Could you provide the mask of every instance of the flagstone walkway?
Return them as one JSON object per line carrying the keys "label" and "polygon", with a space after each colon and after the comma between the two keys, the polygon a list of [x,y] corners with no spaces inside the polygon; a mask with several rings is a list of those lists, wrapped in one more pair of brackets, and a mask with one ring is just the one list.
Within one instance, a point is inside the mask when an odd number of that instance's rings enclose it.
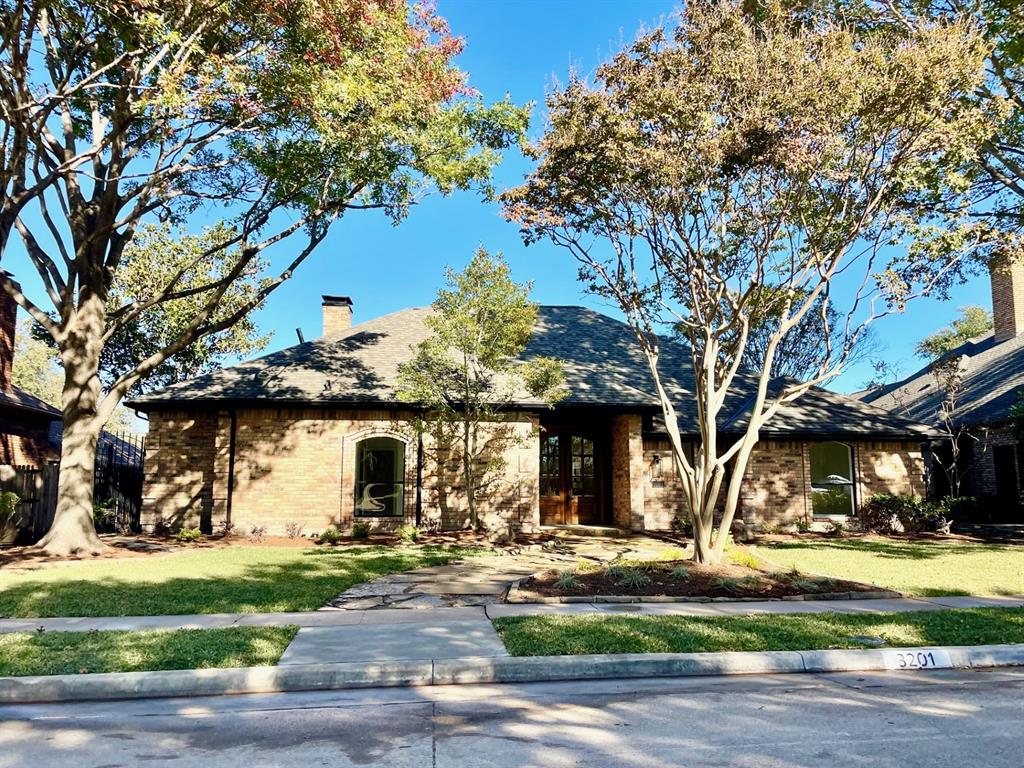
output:
{"label": "flagstone walkway", "polygon": [[388,575],[372,581],[355,585],[327,603],[321,610],[433,609],[447,607],[484,606],[503,602],[512,583],[539,571],[571,568],[581,560],[607,562],[619,558],[654,559],[673,547],[665,541],[642,535],[611,538],[566,535],[551,540],[547,544],[504,554],[475,557],[447,565],[430,567]]}

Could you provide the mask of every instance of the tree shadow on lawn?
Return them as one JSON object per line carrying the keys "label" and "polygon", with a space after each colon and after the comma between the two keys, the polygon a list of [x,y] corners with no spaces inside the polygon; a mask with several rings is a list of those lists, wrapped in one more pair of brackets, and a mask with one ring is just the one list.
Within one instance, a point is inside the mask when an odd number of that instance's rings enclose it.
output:
{"label": "tree shadow on lawn", "polygon": [[975,555],[980,552],[989,553],[1021,553],[1021,548],[1013,545],[930,541],[926,542],[915,541],[866,539],[837,539],[828,541],[800,542],[774,542],[767,547],[768,551],[775,550],[792,550],[824,552],[834,550],[868,553],[889,559],[920,560],[930,560],[949,555]]}
{"label": "tree shadow on lawn", "polygon": [[220,613],[285,612],[315,610],[351,586],[395,572],[448,563],[458,556],[439,550],[435,552],[388,550],[374,553],[333,550],[307,550],[291,561],[248,564],[238,572],[223,576],[184,575],[148,581],[144,573],[134,577],[62,578],[67,572],[53,572],[57,579],[25,578],[0,589],[0,615],[18,618],[203,614]]}

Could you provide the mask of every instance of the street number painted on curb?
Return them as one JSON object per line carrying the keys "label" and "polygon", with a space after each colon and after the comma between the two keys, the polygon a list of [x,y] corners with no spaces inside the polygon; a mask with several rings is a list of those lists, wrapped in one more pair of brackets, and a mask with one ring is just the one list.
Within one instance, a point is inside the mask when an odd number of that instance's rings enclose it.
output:
{"label": "street number painted on curb", "polygon": [[916,649],[907,651],[895,650],[883,650],[883,657],[887,670],[911,670],[949,668],[953,666],[949,652],[944,650]]}

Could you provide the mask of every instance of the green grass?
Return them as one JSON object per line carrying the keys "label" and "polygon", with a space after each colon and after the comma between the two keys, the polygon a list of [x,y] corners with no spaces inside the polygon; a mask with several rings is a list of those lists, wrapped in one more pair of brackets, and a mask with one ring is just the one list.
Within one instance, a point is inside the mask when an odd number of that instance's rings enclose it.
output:
{"label": "green grass", "polygon": [[393,572],[446,563],[472,553],[464,549],[433,547],[348,547],[313,549],[241,546],[217,549],[194,549],[167,555],[76,563],[20,573],[0,573],[0,617],[107,616],[292,611],[315,610],[350,586]]}
{"label": "green grass", "polygon": [[933,542],[869,538],[800,542],[780,542],[758,548],[759,555],[784,568],[796,568],[803,572],[875,584],[913,596],[964,595],[1024,595],[1024,546],[937,541]]}
{"label": "green grass", "polygon": [[634,653],[800,650],[874,647],[856,636],[879,637],[892,647],[1013,643],[1024,643],[1024,609],[974,609],[904,613],[763,615],[726,617],[638,616],[534,616],[497,618],[493,622],[508,650],[514,656]]}
{"label": "green grass", "polygon": [[274,665],[296,633],[297,627],[243,627],[183,630],[18,633],[0,635],[0,676],[42,675],[235,667]]}

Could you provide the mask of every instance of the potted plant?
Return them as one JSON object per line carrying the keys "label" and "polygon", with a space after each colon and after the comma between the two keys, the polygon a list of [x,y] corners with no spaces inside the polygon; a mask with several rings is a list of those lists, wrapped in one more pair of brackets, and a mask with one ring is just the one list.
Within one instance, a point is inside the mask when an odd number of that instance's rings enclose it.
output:
{"label": "potted plant", "polygon": [[13,543],[17,537],[24,520],[24,514],[17,509],[21,500],[16,493],[8,491],[0,494],[0,545],[8,545]]}

